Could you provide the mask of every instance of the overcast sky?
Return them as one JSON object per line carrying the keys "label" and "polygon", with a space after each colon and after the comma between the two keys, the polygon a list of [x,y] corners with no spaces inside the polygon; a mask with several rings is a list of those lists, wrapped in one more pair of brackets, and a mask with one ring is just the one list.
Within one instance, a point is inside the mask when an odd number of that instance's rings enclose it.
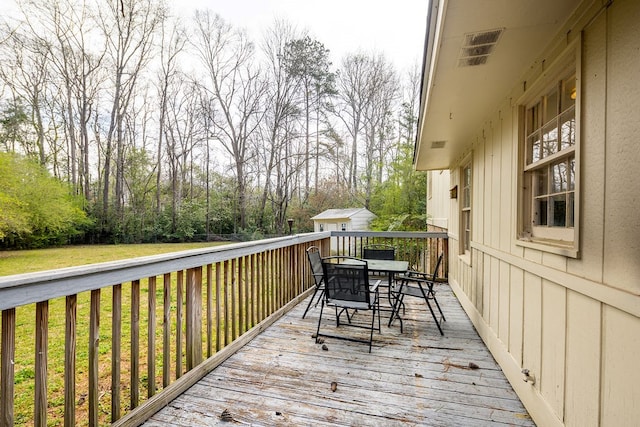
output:
{"label": "overcast sky", "polygon": [[232,24],[245,27],[256,41],[261,37],[262,29],[271,25],[275,17],[286,19],[297,26],[299,30],[307,29],[311,36],[323,43],[330,51],[332,60],[336,66],[344,54],[362,50],[366,52],[382,52],[396,65],[398,72],[403,72],[416,65],[421,66],[425,34],[426,18],[429,0],[228,0],[168,0],[173,7],[185,11],[189,9],[209,9],[219,14]]}
{"label": "overcast sky", "polygon": [[[421,66],[425,34],[426,18],[429,0],[224,0],[167,0],[174,13],[191,17],[195,9],[210,9],[220,15],[232,24],[246,28],[254,41],[258,42],[262,35],[262,30],[272,24],[275,18],[283,18],[294,24],[300,30],[308,30],[311,36],[321,42],[330,50],[332,61],[336,67],[344,55],[361,50],[368,53],[383,52],[396,66],[398,71],[403,73],[415,65]],[[14,9],[18,0],[0,0],[0,14],[4,14]]]}

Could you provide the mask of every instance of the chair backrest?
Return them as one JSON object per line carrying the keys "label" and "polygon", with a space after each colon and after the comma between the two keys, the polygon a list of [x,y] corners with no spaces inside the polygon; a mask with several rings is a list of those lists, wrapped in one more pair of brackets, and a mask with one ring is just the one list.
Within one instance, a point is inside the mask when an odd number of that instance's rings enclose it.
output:
{"label": "chair backrest", "polygon": [[363,247],[362,257],[366,259],[391,260],[395,260],[395,247],[390,245],[376,244],[374,245],[370,245]]}
{"label": "chair backrest", "polygon": [[323,279],[324,272],[323,271],[322,260],[318,246],[312,246],[306,249],[307,254],[316,286],[320,285]]}
{"label": "chair backrest", "polygon": [[[340,301],[347,302],[357,302],[366,303],[369,307],[371,304],[371,299],[369,285],[368,267],[366,261],[359,260],[355,258],[345,257],[330,257],[324,259],[322,262],[324,272],[325,288],[325,295],[327,300],[335,304],[339,305]],[[348,259],[348,263],[343,262]]]}

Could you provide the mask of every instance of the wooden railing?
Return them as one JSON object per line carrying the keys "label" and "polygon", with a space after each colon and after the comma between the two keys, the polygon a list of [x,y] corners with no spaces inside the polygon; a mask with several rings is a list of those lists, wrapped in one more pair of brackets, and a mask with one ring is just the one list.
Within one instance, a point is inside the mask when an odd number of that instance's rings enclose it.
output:
{"label": "wooden railing", "polygon": [[[446,248],[446,235],[431,233],[405,234],[324,232],[278,238],[29,274],[0,277],[1,342],[0,361],[0,426],[62,424],[66,425],[138,425],[183,392],[307,296],[313,282],[305,251],[311,245],[319,246],[324,256],[330,254],[332,242],[344,253],[355,255],[361,244],[379,239],[396,242],[399,258],[406,256],[413,266],[430,262],[430,246]],[[31,354],[16,353],[25,341],[31,341]]]}
{"label": "wooden railing", "polygon": [[443,252],[445,256],[437,276],[445,278],[448,276],[448,240],[447,233],[441,232],[399,232],[395,231],[387,232],[357,231],[332,231],[330,249],[333,254],[362,257],[362,249],[368,245],[383,244],[393,246],[396,252],[396,259],[409,261],[409,269],[425,272],[432,272],[432,268],[435,264],[438,256]]}

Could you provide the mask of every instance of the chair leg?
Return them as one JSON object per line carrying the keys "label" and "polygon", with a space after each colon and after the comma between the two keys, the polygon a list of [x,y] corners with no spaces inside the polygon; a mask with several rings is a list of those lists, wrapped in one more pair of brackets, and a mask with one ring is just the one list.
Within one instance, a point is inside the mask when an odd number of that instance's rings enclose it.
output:
{"label": "chair leg", "polygon": [[[426,293],[424,288],[420,285],[420,289],[424,299],[428,307],[433,319],[436,324],[441,335],[444,336],[444,334],[441,327],[440,322],[437,317],[429,300],[434,299],[435,301],[435,297],[432,286],[430,283],[427,287]],[[440,310],[439,306],[436,300],[436,304],[438,307]]]}
{"label": "chair leg", "polygon": [[437,317],[430,303],[428,297],[426,300],[425,298],[428,307],[441,335],[444,336],[444,334],[441,327],[440,322]]}
{"label": "chair leg", "polygon": [[404,294],[400,293],[395,302],[392,311],[388,324],[388,327],[392,327],[391,326],[393,322],[396,318],[400,321],[400,325],[401,333],[403,332],[403,323],[402,319],[399,315],[399,311],[401,306],[405,306],[403,304]]}
{"label": "chair leg", "polygon": [[378,330],[380,330],[380,324],[379,303],[379,298],[376,298],[376,303],[374,303],[372,311],[372,318],[370,335],[369,344],[369,353],[371,353],[373,336],[375,328],[375,324],[376,312],[378,313]]}
{"label": "chair leg", "polygon": [[302,319],[304,319],[314,300],[319,290],[320,292],[320,297],[316,302],[316,306],[322,297],[324,292],[324,290],[319,288],[320,287],[316,287],[312,296],[306,308],[302,317]]}
{"label": "chair leg", "polygon": [[446,319],[436,298],[435,293],[431,287],[430,292],[431,296],[433,300],[434,301],[442,319],[442,321],[446,321]]}
{"label": "chair leg", "polygon": [[317,328],[316,335],[316,339],[315,337],[316,343],[320,342],[317,340],[319,340],[320,334],[319,334],[322,317],[323,311],[325,304],[324,300],[323,300],[321,305]]}
{"label": "chair leg", "polygon": [[376,301],[377,301],[377,306],[378,324],[378,330],[381,334],[381,324],[380,305],[379,296]]}

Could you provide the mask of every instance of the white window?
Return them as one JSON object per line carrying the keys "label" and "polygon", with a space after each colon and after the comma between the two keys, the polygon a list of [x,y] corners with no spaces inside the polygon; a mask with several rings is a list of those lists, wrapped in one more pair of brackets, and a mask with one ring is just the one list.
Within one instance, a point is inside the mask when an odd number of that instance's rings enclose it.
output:
{"label": "white window", "polygon": [[471,218],[472,179],[471,161],[469,160],[461,169],[461,180],[460,219],[460,232],[461,254],[470,254],[471,230],[472,225]]}
{"label": "white window", "polygon": [[[547,246],[551,251],[569,255],[577,254],[576,247],[577,242],[576,223],[578,184],[578,123],[576,109],[578,94],[575,61],[571,68],[560,73],[549,80],[545,90],[541,90],[524,108],[524,133],[521,148],[522,179],[520,241]],[[574,252],[564,252],[563,249],[570,249]]]}

